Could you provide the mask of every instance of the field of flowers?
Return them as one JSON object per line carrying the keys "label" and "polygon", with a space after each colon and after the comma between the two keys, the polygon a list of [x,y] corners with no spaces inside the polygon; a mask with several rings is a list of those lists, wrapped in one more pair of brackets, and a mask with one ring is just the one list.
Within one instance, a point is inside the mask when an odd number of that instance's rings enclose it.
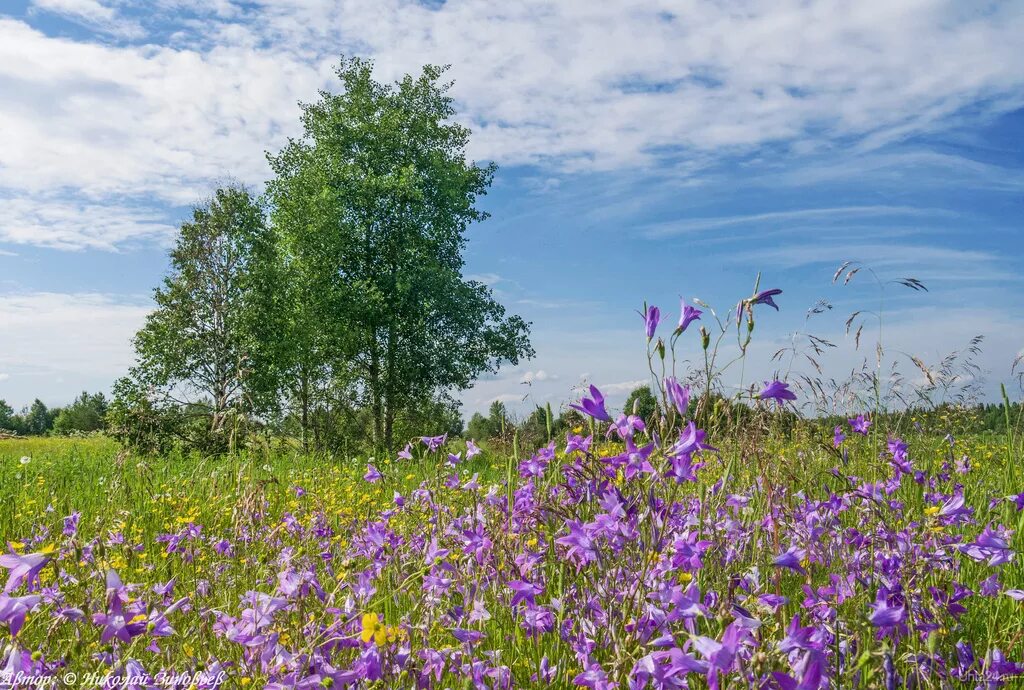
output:
{"label": "field of flowers", "polygon": [[[595,387],[578,404],[589,423],[528,453],[438,437],[415,439],[394,457],[330,460],[272,449],[217,459],[130,457],[104,438],[0,440],[0,528],[5,540],[0,601],[1,668],[9,678],[50,678],[72,688],[88,673],[124,687],[594,688],[939,688],[1020,686],[1024,665],[1024,569],[1016,555],[1024,522],[1024,489],[1017,477],[1018,451],[1000,438],[957,438],[919,431],[896,439],[862,413],[824,434],[805,424],[783,432],[767,423],[751,425],[751,433],[717,438],[688,419],[690,389],[669,375],[659,378],[671,421],[654,430],[632,415],[612,415]],[[769,420],[794,393],[784,382],[771,381],[753,398],[760,421]],[[653,351],[658,315],[646,309],[646,324]]]}
{"label": "field of flowers", "polygon": [[701,436],[688,432],[658,449],[620,425],[625,444],[572,434],[518,461],[428,438],[414,444],[406,458],[342,465],[281,454],[198,463],[182,458],[156,462],[118,457],[116,447],[103,439],[0,441],[0,486],[7,580],[0,604],[4,641],[2,669],[30,676],[96,673],[125,678],[203,672],[196,687],[308,687],[359,684],[364,687],[800,687],[966,687],[1016,676],[1024,624],[1024,572],[1014,554],[1024,499],[1007,472],[997,442],[927,437],[888,441],[873,431],[841,430],[845,464],[826,448],[836,439],[804,438],[776,448],[770,438],[757,459],[721,443],[721,452],[695,452]]}

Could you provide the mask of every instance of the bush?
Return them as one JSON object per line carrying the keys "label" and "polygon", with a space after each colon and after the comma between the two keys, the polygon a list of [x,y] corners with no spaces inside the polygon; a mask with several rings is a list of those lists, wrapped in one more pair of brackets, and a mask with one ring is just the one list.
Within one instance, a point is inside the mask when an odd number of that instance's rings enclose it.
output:
{"label": "bush", "polygon": [[624,411],[627,415],[632,414],[638,415],[642,419],[649,425],[653,424],[660,414],[660,406],[654,394],[648,385],[636,387],[625,400]]}
{"label": "bush", "polygon": [[58,434],[66,435],[78,432],[91,432],[103,430],[106,424],[105,420],[108,404],[103,393],[90,394],[83,391],[79,397],[70,405],[60,410],[53,421],[53,431]]}

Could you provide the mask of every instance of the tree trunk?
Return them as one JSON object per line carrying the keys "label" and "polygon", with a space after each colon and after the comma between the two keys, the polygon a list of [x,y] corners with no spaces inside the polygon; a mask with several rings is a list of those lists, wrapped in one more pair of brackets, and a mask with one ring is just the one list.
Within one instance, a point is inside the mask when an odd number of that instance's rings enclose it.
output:
{"label": "tree trunk", "polygon": [[385,450],[389,452],[393,451],[393,432],[395,413],[389,402],[385,415],[384,430],[384,436]]}
{"label": "tree trunk", "polygon": [[369,375],[369,385],[371,401],[371,415],[373,419],[373,440],[375,449],[381,449],[384,441],[384,430],[382,388],[379,355],[376,341],[371,347],[371,357]]}
{"label": "tree trunk", "polygon": [[385,392],[384,409],[384,449],[390,453],[393,449],[393,429],[396,412],[395,405],[395,362],[396,352],[394,327],[388,329],[386,344],[387,350],[385,354],[386,362],[386,369],[382,388]]}
{"label": "tree trunk", "polygon": [[304,367],[301,374],[300,394],[301,404],[301,434],[303,454],[307,456],[309,451],[308,444],[308,417],[309,405],[308,382],[308,373]]}

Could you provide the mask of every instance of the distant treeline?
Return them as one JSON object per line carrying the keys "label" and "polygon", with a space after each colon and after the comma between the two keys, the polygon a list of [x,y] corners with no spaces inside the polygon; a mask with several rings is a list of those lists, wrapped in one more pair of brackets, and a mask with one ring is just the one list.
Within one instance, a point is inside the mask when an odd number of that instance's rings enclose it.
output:
{"label": "distant treeline", "polygon": [[[1020,403],[978,404],[942,404],[932,408],[919,407],[868,415],[871,422],[888,434],[908,434],[914,431],[932,434],[969,434],[988,433],[1003,434],[1009,429],[1019,429],[1024,421],[1024,406]],[[576,431],[587,432],[587,420],[573,409],[552,410],[550,405],[536,407],[524,417],[518,419],[510,413],[502,402],[493,402],[487,414],[475,413],[466,427],[465,436],[477,439],[500,439],[510,444],[516,438],[524,449],[542,445],[545,440]],[[724,430],[741,428],[756,415],[749,405],[715,394],[709,417],[695,420],[699,427]],[[838,424],[848,431],[849,416],[845,415],[805,418],[788,409],[780,411],[772,417],[773,430],[786,435],[799,429],[828,433]],[[624,414],[636,414],[652,427],[661,413],[659,402],[649,387],[640,385],[630,393],[623,407]],[[691,417],[695,412],[691,403]]]}
{"label": "distant treeline", "polygon": [[[429,421],[432,429],[454,436],[510,443],[517,440],[524,449],[542,445],[548,438],[561,437],[568,433],[587,433],[588,421],[575,410],[565,407],[553,409],[550,405],[538,406],[523,416],[511,413],[503,402],[496,401],[491,404],[487,413],[475,413],[466,425],[456,409],[446,405],[422,410],[423,422]],[[944,404],[930,409],[916,408],[870,415],[872,422],[889,433],[897,434],[917,430],[929,433],[1005,433],[1008,429],[1019,428],[1024,419],[1024,405],[1018,403],[980,404],[969,405]],[[107,431],[118,421],[103,393],[82,392],[72,403],[63,407],[48,408],[39,398],[18,412],[0,398],[0,435],[72,435]],[[650,424],[660,415],[659,402],[647,386],[639,386],[630,393],[624,405],[624,412],[637,415]],[[776,424],[793,429],[801,425],[811,425],[823,431],[849,423],[845,414],[803,420],[793,413],[783,413],[775,417]],[[745,405],[718,397],[718,409],[721,414],[725,408],[733,422],[742,422],[752,411]],[[712,420],[701,420],[706,427]]]}
{"label": "distant treeline", "polygon": [[108,403],[103,393],[90,394],[84,391],[72,403],[64,407],[49,408],[38,399],[17,413],[5,400],[0,399],[0,435],[44,435],[48,434],[67,435],[79,433],[91,433],[105,430],[107,425]]}
{"label": "distant treeline", "polygon": [[[1010,402],[1008,409],[1005,403],[941,404],[931,408],[912,407],[904,410],[879,413],[870,416],[873,423],[891,434],[903,433],[913,429],[930,433],[980,433],[987,432],[1002,434],[1011,429],[1019,428],[1024,420],[1024,408],[1020,402]],[[814,420],[825,427],[847,424],[846,416],[835,415]]]}

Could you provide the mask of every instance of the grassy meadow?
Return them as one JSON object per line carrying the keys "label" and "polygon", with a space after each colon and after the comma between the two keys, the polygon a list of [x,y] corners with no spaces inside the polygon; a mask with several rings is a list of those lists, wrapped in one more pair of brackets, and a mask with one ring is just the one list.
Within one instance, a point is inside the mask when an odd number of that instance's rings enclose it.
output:
{"label": "grassy meadow", "polygon": [[[411,443],[411,458],[329,460],[276,449],[205,460],[194,456],[133,457],[105,437],[0,440],[0,525],[10,554],[45,554],[43,566],[6,594],[33,597],[22,625],[7,611],[2,630],[7,666],[58,677],[67,672],[110,674],[132,687],[148,687],[139,674],[206,673],[195,687],[333,687],[527,687],[541,683],[557,687],[805,687],[894,687],[893,680],[922,687],[959,687],[978,678],[998,684],[1014,677],[1024,635],[1024,568],[1018,558],[990,565],[1000,554],[987,541],[973,557],[965,550],[989,524],[1009,529],[1008,550],[1017,551],[1024,521],[1015,469],[1007,464],[1007,440],[1002,437],[946,439],[926,432],[905,438],[917,481],[907,474],[893,486],[885,436],[875,429],[843,439],[844,462],[829,437],[801,428],[788,438],[769,434],[753,445],[721,440],[717,452],[701,449],[695,472],[684,481],[666,481],[662,465],[634,473],[613,459],[625,448],[620,441],[587,441],[571,433],[536,454],[486,448],[467,461],[462,440],[431,449],[432,439]],[[901,612],[878,623],[872,616],[880,608]],[[585,524],[610,525],[567,540]]]}

